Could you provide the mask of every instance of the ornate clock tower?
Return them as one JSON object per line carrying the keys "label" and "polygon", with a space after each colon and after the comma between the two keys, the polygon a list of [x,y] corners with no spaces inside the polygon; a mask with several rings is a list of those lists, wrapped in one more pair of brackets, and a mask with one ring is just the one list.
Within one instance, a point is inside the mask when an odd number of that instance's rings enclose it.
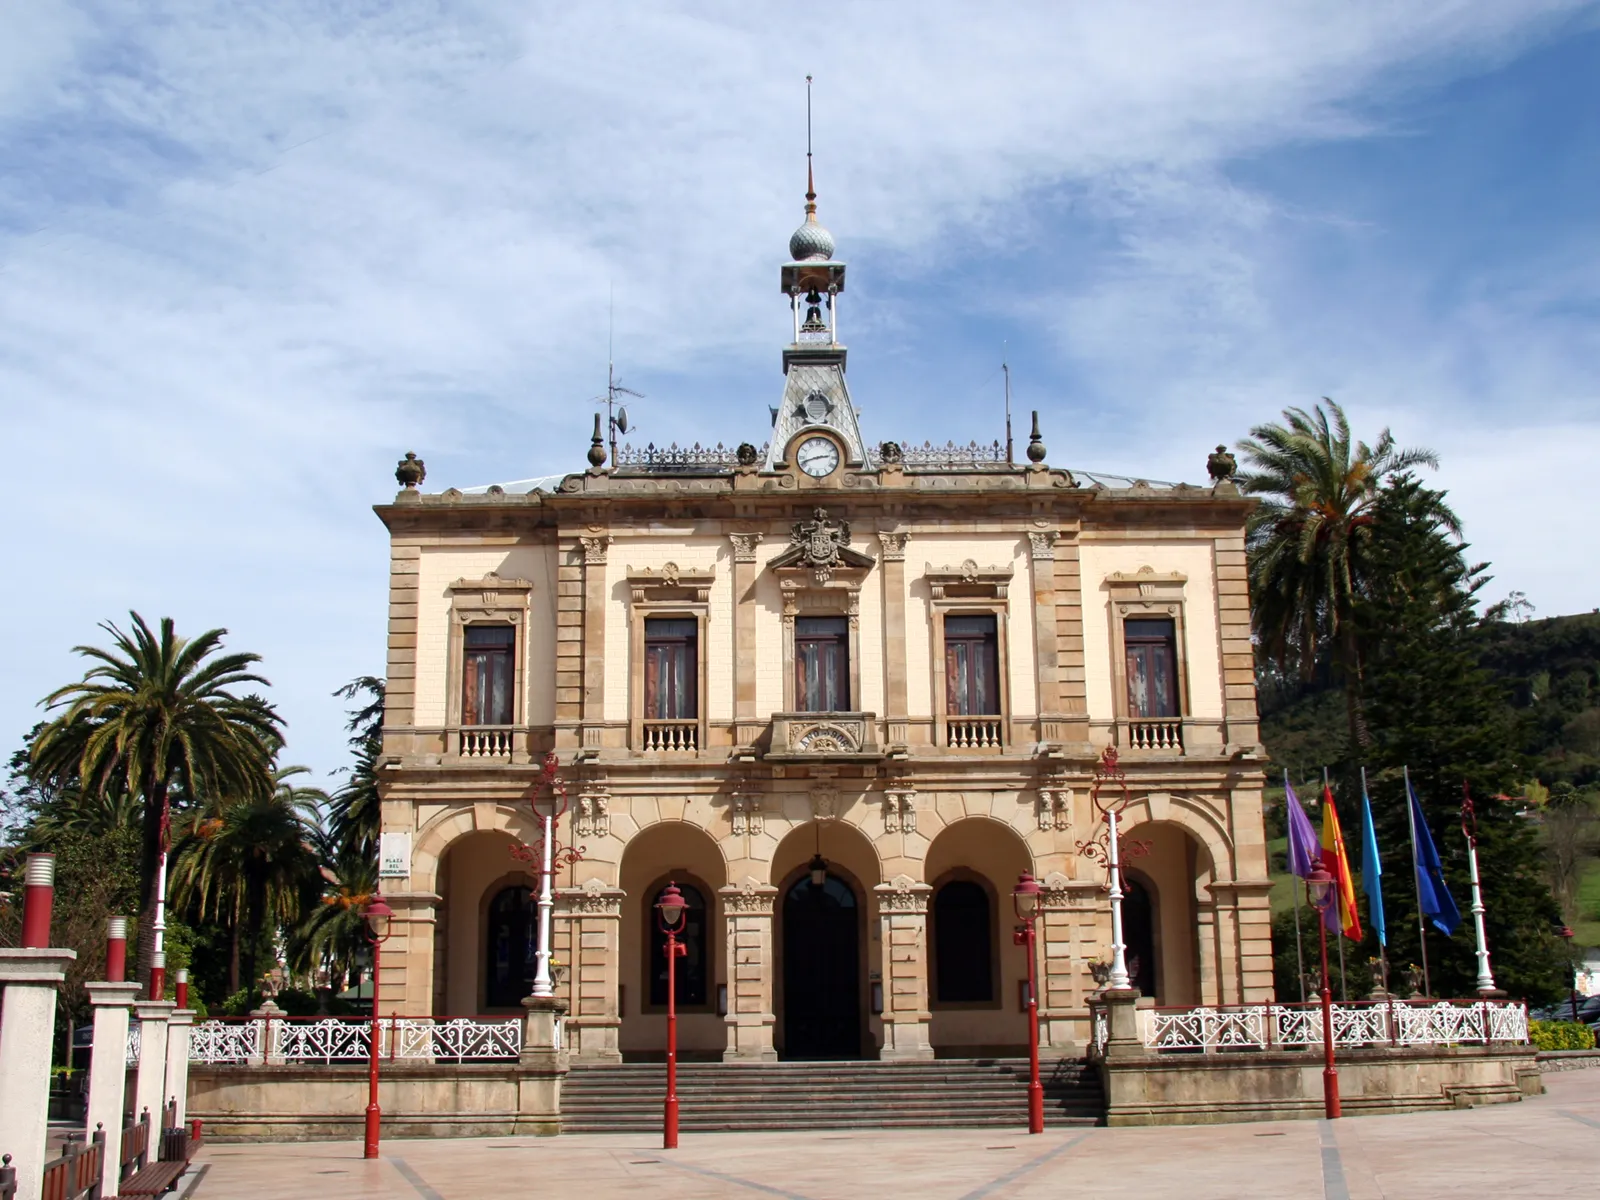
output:
{"label": "ornate clock tower", "polygon": [[835,242],[830,232],[818,222],[809,151],[805,222],[789,238],[790,260],[781,268],[781,285],[792,306],[793,342],[782,352],[786,383],[781,404],[773,410],[773,427],[764,468],[770,471],[792,465],[813,478],[826,479],[843,469],[871,469],[872,459],[862,439],[855,410],[845,379],[846,349],[838,340],[838,303],[845,284],[846,264],[834,259]]}

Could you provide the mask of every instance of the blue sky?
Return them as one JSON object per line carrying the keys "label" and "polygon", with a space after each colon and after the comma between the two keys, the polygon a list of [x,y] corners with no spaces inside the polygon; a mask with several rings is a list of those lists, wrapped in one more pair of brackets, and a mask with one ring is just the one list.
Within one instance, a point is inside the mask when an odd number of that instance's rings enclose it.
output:
{"label": "blue sky", "polygon": [[776,275],[803,193],[804,73],[816,75],[818,191],[851,278],[841,317],[869,439],[1000,437],[1002,352],[1011,360],[1019,425],[1039,407],[1053,464],[1198,481],[1210,446],[1326,394],[1344,402],[1360,434],[1434,447],[1477,556],[1494,561],[1494,596],[1518,587],[1547,615],[1600,606],[1586,479],[1600,455],[1600,215],[1600,6],[1568,0],[1245,0],[957,5],[768,6],[397,0],[380,6],[284,0],[274,5],[42,3],[9,6],[0,84],[0,425],[14,510],[0,614],[14,634],[0,663],[0,745],[15,745],[38,716],[37,699],[82,669],[69,650],[133,607],[192,631],[217,625],[260,654],[290,728],[290,756],[325,776],[345,761],[336,686],[383,663],[386,542],[369,506],[391,496],[393,461],[415,449],[438,489],[578,469],[605,371],[609,296],[639,440],[763,441],[789,320]]}

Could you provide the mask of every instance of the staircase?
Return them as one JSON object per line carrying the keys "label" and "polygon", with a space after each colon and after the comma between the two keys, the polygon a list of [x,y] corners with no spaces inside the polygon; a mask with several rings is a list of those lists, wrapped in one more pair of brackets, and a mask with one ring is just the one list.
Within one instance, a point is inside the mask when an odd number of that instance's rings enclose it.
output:
{"label": "staircase", "polygon": [[[852,1129],[1026,1127],[1028,1065],[1024,1059],[956,1059],[910,1062],[679,1063],[680,1127],[687,1132]],[[574,1064],[562,1089],[562,1129],[568,1133],[640,1133],[660,1130],[665,1086],[664,1063]],[[1082,1060],[1062,1059],[1041,1063],[1047,1126],[1097,1125],[1104,1117],[1104,1102],[1097,1072]]]}

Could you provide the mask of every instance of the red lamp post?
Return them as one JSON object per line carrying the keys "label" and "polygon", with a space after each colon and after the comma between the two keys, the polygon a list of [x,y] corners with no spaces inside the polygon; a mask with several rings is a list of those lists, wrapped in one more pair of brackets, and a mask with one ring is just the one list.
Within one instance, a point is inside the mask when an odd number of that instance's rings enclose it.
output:
{"label": "red lamp post", "polygon": [[1325,1063],[1323,1072],[1325,1107],[1325,1115],[1329,1120],[1342,1116],[1335,1058],[1331,990],[1328,965],[1326,916],[1335,902],[1334,879],[1320,857],[1306,881],[1310,902],[1318,914],[1318,922],[1321,962],[1323,1039]]}
{"label": "red lamp post", "polygon": [[675,959],[686,954],[687,948],[676,938],[686,925],[686,904],[675,882],[669,882],[656,905],[659,926],[666,936],[665,952],[667,963],[667,1083],[664,1110],[663,1149],[675,1149],[678,1145],[678,1102],[676,1091],[677,1046],[675,980]]}
{"label": "red lamp post", "polygon": [[381,946],[390,936],[390,924],[393,912],[380,895],[375,895],[366,907],[364,912],[373,946],[371,1024],[369,1042],[369,1103],[366,1110],[364,1159],[376,1159],[379,1155],[379,1146],[381,1111],[378,1100],[379,1068],[381,1057],[379,1051],[379,974]]}
{"label": "red lamp post", "polygon": [[1041,1134],[1044,1128],[1043,1089],[1040,1077],[1039,1030],[1036,976],[1035,922],[1042,888],[1031,873],[1025,871],[1020,876],[1013,893],[1014,910],[1022,925],[1014,932],[1014,944],[1026,947],[1028,975],[1027,1004],[1029,1027],[1030,1078],[1028,1096],[1028,1122],[1030,1134]]}

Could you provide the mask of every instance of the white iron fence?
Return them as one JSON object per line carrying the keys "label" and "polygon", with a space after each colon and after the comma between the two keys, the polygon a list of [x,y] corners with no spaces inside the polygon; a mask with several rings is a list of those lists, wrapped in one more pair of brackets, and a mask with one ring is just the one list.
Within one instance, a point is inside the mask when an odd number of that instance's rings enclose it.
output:
{"label": "white iron fence", "polygon": [[[1331,1011],[1335,1046],[1341,1048],[1507,1043],[1519,1044],[1528,1042],[1527,1009],[1520,1003],[1445,1000],[1434,1002],[1364,1002],[1333,1004]],[[1137,1015],[1143,1045],[1156,1052],[1215,1052],[1241,1050],[1302,1049],[1323,1045],[1323,1013],[1320,1005],[1269,1005],[1138,1010]],[[1094,1053],[1102,1053],[1110,1032],[1104,1005],[1093,1007],[1092,1033]]]}
{"label": "white iron fence", "polygon": [[[370,1058],[371,1019],[330,1017],[316,1018],[257,1017],[238,1020],[207,1020],[195,1024],[190,1037],[190,1062],[210,1065],[295,1063],[300,1064],[365,1062]],[[392,1016],[380,1018],[378,1052],[383,1059],[436,1062],[516,1061],[521,1055],[523,1026],[519,1017],[444,1018]]]}

